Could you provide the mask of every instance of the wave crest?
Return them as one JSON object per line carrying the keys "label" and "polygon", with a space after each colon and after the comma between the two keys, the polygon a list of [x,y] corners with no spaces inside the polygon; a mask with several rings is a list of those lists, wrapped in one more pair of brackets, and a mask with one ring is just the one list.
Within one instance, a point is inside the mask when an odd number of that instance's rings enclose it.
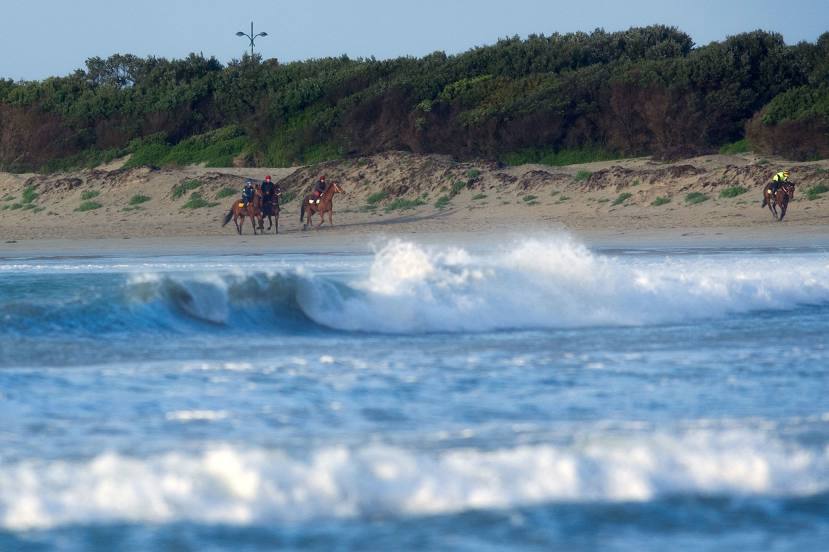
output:
{"label": "wave crest", "polygon": [[197,454],[172,453],[145,458],[134,458],[108,453],[84,462],[26,461],[13,465],[0,465],[0,527],[12,530],[51,527],[75,523],[124,521],[162,523],[178,521],[242,524],[309,521],[314,519],[447,514],[474,509],[506,508],[545,503],[646,501],[673,495],[741,495],[787,497],[810,496],[829,491],[829,450],[808,449],[743,430],[723,431],[700,430],[679,436],[606,437],[571,446],[531,445],[490,451],[459,449],[428,453],[377,445],[358,448],[335,446],[314,450],[301,458],[283,452],[221,445]]}

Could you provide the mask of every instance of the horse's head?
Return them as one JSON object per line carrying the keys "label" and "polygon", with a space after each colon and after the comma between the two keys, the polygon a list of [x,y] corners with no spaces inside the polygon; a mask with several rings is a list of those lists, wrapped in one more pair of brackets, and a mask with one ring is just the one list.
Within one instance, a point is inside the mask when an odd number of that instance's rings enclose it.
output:
{"label": "horse's head", "polygon": [[337,181],[331,180],[328,184],[325,190],[321,195],[327,198],[332,198],[334,194],[339,193],[345,193],[344,189],[341,187]]}

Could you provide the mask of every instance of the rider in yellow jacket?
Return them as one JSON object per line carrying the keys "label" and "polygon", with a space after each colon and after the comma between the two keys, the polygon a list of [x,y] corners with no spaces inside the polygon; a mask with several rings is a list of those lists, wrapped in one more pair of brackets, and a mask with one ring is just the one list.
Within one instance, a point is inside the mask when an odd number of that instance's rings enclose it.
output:
{"label": "rider in yellow jacket", "polygon": [[771,187],[772,195],[776,194],[777,191],[782,184],[789,182],[789,170],[784,170],[775,174],[772,178]]}

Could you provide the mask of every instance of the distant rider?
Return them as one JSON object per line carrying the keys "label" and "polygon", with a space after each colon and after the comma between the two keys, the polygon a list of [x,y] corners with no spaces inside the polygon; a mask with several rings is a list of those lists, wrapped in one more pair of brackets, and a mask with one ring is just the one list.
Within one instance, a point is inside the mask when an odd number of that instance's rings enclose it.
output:
{"label": "distant rider", "polygon": [[268,175],[262,183],[261,186],[261,191],[264,205],[275,205],[275,199],[281,192],[280,188],[272,182],[270,174]]}
{"label": "distant rider", "polygon": [[243,187],[241,199],[246,209],[249,203],[253,200],[254,194],[254,190],[253,183],[251,179],[247,179],[244,188]]}
{"label": "distant rider", "polygon": [[315,185],[313,191],[313,197],[312,202],[319,204],[321,196],[325,191],[327,187],[326,179],[325,175],[321,175],[318,181]]}
{"label": "distant rider", "polygon": [[772,196],[774,196],[782,184],[789,183],[789,170],[784,170],[775,174],[772,178],[771,184],[771,188]]}

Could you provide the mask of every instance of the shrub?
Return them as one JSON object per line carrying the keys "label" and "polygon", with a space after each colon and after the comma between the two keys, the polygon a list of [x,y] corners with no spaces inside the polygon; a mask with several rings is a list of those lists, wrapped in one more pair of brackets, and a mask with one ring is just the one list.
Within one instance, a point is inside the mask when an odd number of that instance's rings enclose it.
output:
{"label": "shrub", "polygon": [[537,198],[537,196],[533,195],[526,195],[522,198],[525,202],[529,203],[535,201]]}
{"label": "shrub", "polygon": [[388,212],[396,210],[400,210],[411,209],[425,204],[427,202],[421,198],[417,198],[413,200],[402,198],[395,198],[389,205],[385,207],[385,211]]}
{"label": "shrub", "polygon": [[80,205],[75,211],[83,212],[98,209],[102,207],[100,203],[93,201],[83,201]]}
{"label": "shrub", "polygon": [[445,208],[448,204],[450,200],[450,198],[446,195],[442,195],[436,200],[435,205],[436,208],[441,209]]}
{"label": "shrub", "polygon": [[95,190],[88,190],[82,192],[81,197],[82,200],[90,200],[100,195],[100,192]]}
{"label": "shrub", "polygon": [[177,199],[183,196],[188,192],[198,188],[203,184],[197,180],[187,180],[175,186],[172,189],[172,195],[173,199]]}
{"label": "shrub", "polygon": [[632,195],[632,194],[628,192],[624,192],[624,193],[619,194],[615,200],[613,201],[611,205],[614,206],[619,205],[623,203],[629,199]]}
{"label": "shrub", "polygon": [[741,186],[732,186],[722,189],[719,195],[722,198],[731,198],[736,197],[745,193],[749,190]]}
{"label": "shrub", "polygon": [[588,180],[592,174],[592,172],[583,170],[579,171],[578,171],[574,178],[576,181],[580,182]]}
{"label": "shrub", "polygon": [[685,201],[690,204],[698,204],[706,201],[710,198],[703,193],[699,192],[691,192],[686,195]]}
{"label": "shrub", "polygon": [[550,166],[564,166],[619,159],[620,155],[597,149],[564,149],[557,151],[551,149],[535,148],[529,148],[520,151],[508,153],[502,156],[501,160],[508,165],[519,165],[531,163],[543,164]]}
{"label": "shrub", "polygon": [[183,205],[183,208],[190,209],[195,209],[207,207],[213,207],[219,204],[217,203],[212,203],[208,201],[202,197],[201,193],[197,192],[193,192],[190,196],[189,200]]}
{"label": "shrub", "polygon": [[382,201],[388,197],[388,193],[385,191],[380,191],[372,194],[368,196],[367,200],[366,200],[368,204],[373,205],[378,203]]}
{"label": "shrub", "polygon": [[297,196],[296,192],[290,191],[292,192],[284,192],[280,197],[280,204],[283,205],[288,203],[294,200]]}
{"label": "shrub", "polygon": [[133,206],[142,204],[152,199],[148,196],[136,194],[131,197],[129,201],[129,205]]}
{"label": "shrub", "polygon": [[6,202],[11,201],[15,199],[15,196],[14,196],[10,194],[6,194],[2,199],[2,201]]}
{"label": "shrub", "polygon": [[472,200],[476,200],[474,201],[481,200],[487,198],[487,195],[483,193],[479,193],[472,197]]}
{"label": "shrub", "polygon": [[38,198],[39,194],[35,190],[33,186],[27,186],[23,191],[21,199],[22,203],[26,204],[30,204]]}
{"label": "shrub", "polygon": [[660,206],[669,203],[671,201],[669,197],[657,196],[651,204],[653,206]]}
{"label": "shrub", "polygon": [[746,153],[750,151],[750,145],[747,139],[745,138],[738,141],[725,145],[720,148],[719,153],[723,155],[733,155],[737,154]]}
{"label": "shrub", "polygon": [[216,195],[216,199],[222,199],[236,195],[239,192],[235,189],[230,187],[225,187],[218,191]]}
{"label": "shrub", "polygon": [[450,198],[451,198],[457,195],[465,188],[467,184],[462,181],[457,181],[452,184],[449,194]]}
{"label": "shrub", "polygon": [[466,175],[469,180],[473,180],[477,179],[480,175],[481,174],[479,170],[475,169],[471,169],[466,172]]}
{"label": "shrub", "polygon": [[805,195],[808,200],[815,200],[819,198],[823,193],[829,192],[829,188],[824,184],[817,184],[807,189]]}

